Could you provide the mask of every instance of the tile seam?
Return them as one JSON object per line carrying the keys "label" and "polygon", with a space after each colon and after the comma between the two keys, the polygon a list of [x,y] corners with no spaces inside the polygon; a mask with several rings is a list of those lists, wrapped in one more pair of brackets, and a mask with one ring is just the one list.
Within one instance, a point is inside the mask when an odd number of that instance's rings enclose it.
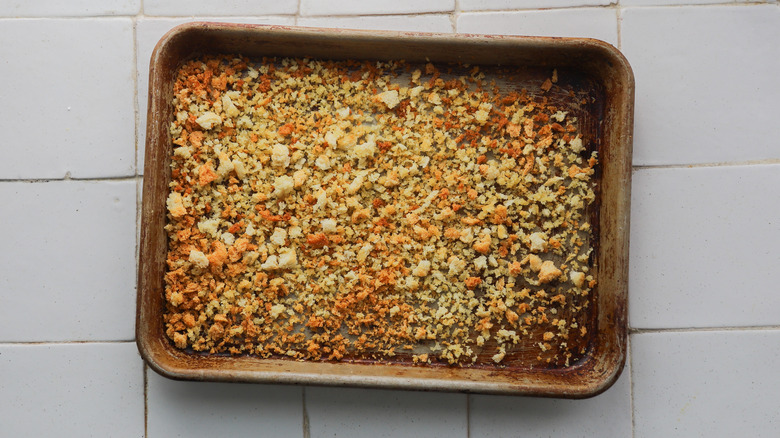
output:
{"label": "tile seam", "polygon": [[149,20],[175,20],[190,19],[194,20],[207,19],[245,19],[249,20],[269,18],[288,18],[295,17],[297,14],[278,14],[256,15],[247,15],[243,14],[239,15],[217,15],[205,14],[203,15],[184,15],[178,16],[168,15],[164,16],[148,15],[139,15],[138,18]]}
{"label": "tile seam", "polygon": [[453,34],[457,34],[457,21],[459,17],[460,13],[460,0],[454,0],[453,10],[451,11],[450,15],[450,19],[452,28],[452,32]]}
{"label": "tile seam", "polygon": [[720,162],[715,162],[684,164],[670,164],[648,165],[633,165],[632,170],[657,169],[681,169],[731,167],[745,167],[750,166],[773,165],[780,164],[780,159],[763,159],[759,160],[732,161]]}
{"label": "tile seam", "polygon": [[[780,164],[780,159],[763,159],[759,160],[734,161],[718,162],[711,162],[688,164],[670,164],[648,165],[632,165],[632,170],[663,169],[685,169],[708,168],[733,167],[744,167],[757,166],[776,165]],[[91,181],[95,182],[108,181],[130,181],[136,179],[142,179],[143,175],[139,173],[136,175],[131,175],[104,177],[73,177],[67,175],[61,178],[0,178],[0,184],[13,182],[42,183],[64,181]]]}
{"label": "tile seam", "polygon": [[589,5],[567,6],[539,8],[478,9],[461,11],[465,14],[481,14],[511,12],[524,12],[565,10],[572,9],[610,9],[616,6],[622,8],[635,8],[639,9],[650,8],[665,8],[696,7],[704,7],[741,6],[780,5],[780,3],[754,2],[724,3],[689,4],[655,5],[636,5],[638,6],[624,5],[621,1],[604,5]]}
{"label": "tile seam", "polygon": [[51,346],[60,345],[81,345],[104,344],[135,344],[137,340],[133,339],[128,340],[90,340],[68,341],[0,341],[0,347],[9,346],[26,346],[47,345]]}
{"label": "tile seam", "polygon": [[471,436],[471,410],[472,394],[465,394],[466,396],[466,438],[470,438]]}
{"label": "tile seam", "polygon": [[303,385],[301,394],[302,396],[302,432],[303,438],[311,438],[310,421],[308,414],[306,400],[306,387]]}
{"label": "tile seam", "polygon": [[143,365],[143,382],[144,388],[143,392],[144,412],[144,436],[147,437],[149,436],[148,431],[148,367],[145,362]]}
{"label": "tile seam", "polygon": [[139,148],[138,144],[140,139],[138,134],[140,126],[140,110],[138,102],[139,98],[139,90],[138,77],[139,73],[138,68],[138,57],[137,53],[138,49],[138,37],[137,32],[138,18],[139,14],[138,14],[132,18],[132,71],[134,95],[133,103],[134,113],[134,130],[133,134],[134,140],[134,175],[137,176],[140,174],[139,169],[139,162],[138,158]]}
{"label": "tile seam", "polygon": [[629,402],[630,410],[631,430],[631,434],[632,438],[636,436],[635,412],[634,393],[635,390],[634,385],[634,378],[633,355],[631,337],[629,336],[627,340],[627,348],[629,371],[628,375],[629,381]]}
{"label": "tile seam", "polygon": [[142,177],[142,175],[119,176],[113,177],[97,177],[75,178],[68,175],[62,178],[30,178],[8,179],[4,179],[0,178],[0,184],[5,183],[40,183],[63,182],[105,182],[128,181],[134,181]]}
{"label": "tile seam", "polygon": [[[136,270],[138,269],[140,262],[140,235],[141,201],[143,182],[138,158],[139,152],[139,143],[140,139],[138,135],[140,128],[139,86],[138,53],[138,22],[144,18],[145,0],[139,0],[139,10],[134,21],[134,51],[133,55],[134,63],[134,73],[133,78],[135,86],[135,92],[136,98],[134,99],[135,113],[135,122],[136,128],[134,132],[136,137],[135,148],[135,155],[136,163],[135,167],[136,183],[136,207],[135,238],[136,246],[135,250]],[[145,361],[142,360],[143,372],[143,396],[144,416],[143,421],[144,437],[148,438],[149,434],[148,427],[149,423],[148,419],[149,415],[148,400],[148,367]],[[135,278],[136,288],[136,294],[138,289],[137,274]]]}
{"label": "tile seam", "polygon": [[413,16],[436,15],[447,15],[452,13],[454,9],[441,9],[443,10],[433,11],[409,12],[388,12],[384,13],[380,12],[376,12],[363,14],[350,14],[346,13],[328,14],[300,14],[300,18],[316,18],[327,17],[331,18],[338,17],[352,17],[356,18],[363,17],[372,17],[395,16]]}
{"label": "tile seam", "polygon": [[296,13],[257,15],[242,14],[234,15],[201,14],[197,15],[144,15],[143,18],[152,19],[185,19],[190,18],[194,19],[203,18],[227,18],[231,19],[240,18],[254,19],[258,18],[273,17],[287,18],[291,17],[308,18],[353,18],[376,17],[411,16],[448,15],[453,11],[438,11],[436,12],[412,12],[406,13],[402,12],[394,13],[360,14],[341,14],[319,15],[308,15]]}
{"label": "tile seam", "polygon": [[492,9],[470,10],[462,10],[461,14],[490,14],[512,12],[542,12],[562,10],[585,9],[613,9],[617,6],[616,2],[603,5],[589,5],[567,6],[540,8],[526,8],[504,9]]}
{"label": "tile seam", "polygon": [[660,328],[629,328],[629,334],[638,334],[689,333],[726,332],[754,332],[773,331],[780,330],[780,325],[763,325],[759,326],[725,326],[721,327],[717,326],[697,327]]}
{"label": "tile seam", "polygon": [[617,0],[614,4],[616,17],[617,35],[617,47],[619,51],[622,51],[622,8],[618,5]]}
{"label": "tile seam", "polygon": [[44,20],[84,20],[107,19],[132,19],[139,14],[124,14],[122,15],[87,15],[71,16],[63,15],[55,16],[57,15],[45,16],[0,16],[0,21],[21,21]]}
{"label": "tile seam", "polygon": [[767,1],[763,1],[741,2],[736,0],[732,0],[729,2],[695,3],[672,4],[638,5],[626,5],[621,1],[618,3],[624,8],[668,8],[691,7],[706,7],[737,6],[753,6],[771,4]]}

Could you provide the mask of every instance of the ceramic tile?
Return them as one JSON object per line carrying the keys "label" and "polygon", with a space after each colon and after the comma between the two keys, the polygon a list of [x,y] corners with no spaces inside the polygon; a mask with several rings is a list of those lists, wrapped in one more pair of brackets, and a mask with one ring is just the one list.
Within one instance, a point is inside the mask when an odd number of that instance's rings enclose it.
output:
{"label": "ceramic tile", "polygon": [[312,438],[337,436],[342,437],[375,437],[379,438],[420,436],[467,437],[466,395],[459,394],[361,389],[307,387],[305,394],[309,425]]}
{"label": "ceramic tile", "polygon": [[617,16],[614,10],[606,8],[574,8],[570,9],[535,11],[475,13],[464,13],[459,16],[457,23],[457,32],[464,33],[542,36],[585,37],[600,39],[613,45],[617,45]]}
{"label": "ceramic tile", "polygon": [[169,380],[148,369],[148,415],[147,420],[148,438],[169,437],[216,437],[225,435],[251,437],[297,437],[303,435],[302,387],[255,384],[211,383]]}
{"label": "ceramic tile", "polygon": [[7,437],[100,437],[119,436],[140,438],[144,436],[144,411],[142,363],[134,343],[84,344],[16,345],[0,344],[0,402],[0,435]]}
{"label": "ceramic tile", "polygon": [[475,395],[471,396],[470,409],[470,438],[479,438],[519,436],[528,437],[627,437],[631,436],[630,371],[627,365],[617,382],[605,392],[593,398],[582,400],[546,399],[522,397]]}
{"label": "ceramic tile", "polygon": [[0,179],[35,178],[63,178],[69,171],[73,177],[99,177],[132,175],[134,171],[134,97],[132,51],[132,20],[124,18],[102,18],[98,19],[50,19],[0,20],[0,41],[15,41],[0,45],[0,77],[4,78],[0,96],[8,109],[0,118],[0,129],[5,135],[0,147],[4,159],[0,161]]}
{"label": "ceramic tile", "polygon": [[99,340],[132,340],[135,309],[135,280],[136,274],[135,245],[136,188],[134,179],[120,181],[87,182],[79,181],[62,181],[38,183],[14,182],[0,182],[0,204],[13,207],[4,210],[0,238],[6,250],[0,252],[0,266],[4,266],[0,291],[0,342]]}
{"label": "ceramic tile", "polygon": [[751,1],[749,0],[619,0],[619,6],[669,6],[694,5],[718,4],[731,3],[741,3]]}
{"label": "ceramic tile", "polygon": [[543,8],[568,7],[589,6],[608,5],[618,0],[460,0],[459,3],[460,10],[464,11],[481,10],[502,10]]}
{"label": "ceramic tile", "polygon": [[343,0],[336,2],[325,0],[301,0],[300,11],[302,15],[365,15],[440,12],[450,12],[454,10],[455,0],[430,0],[426,1],[402,0],[386,1]]}
{"label": "ceramic tile", "polygon": [[765,331],[721,331],[678,333],[653,333],[632,335],[635,438],[656,437],[729,436],[770,437],[777,436],[777,427],[780,422],[780,375],[777,371],[777,364],[780,360],[780,330]]}
{"label": "ceramic tile", "polygon": [[245,16],[258,15],[262,16],[280,14],[295,14],[298,9],[298,0],[227,0],[218,2],[205,0],[144,0],[143,7],[144,14],[152,16]]}
{"label": "ceramic tile", "polygon": [[34,1],[6,0],[0,4],[0,17],[61,17],[84,16],[129,15],[136,15],[140,10],[140,0],[72,0],[65,2],[57,0],[38,0]]}
{"label": "ceramic tile", "polygon": [[186,18],[142,18],[137,21],[136,30],[137,72],[138,94],[137,98],[138,112],[138,121],[137,132],[138,144],[137,151],[138,173],[143,175],[145,150],[148,101],[148,91],[149,69],[151,55],[158,41],[170,30],[178,25],[195,21],[210,21],[234,23],[278,25],[294,25],[295,17],[277,16],[275,17],[208,17]]}
{"label": "ceramic tile", "polygon": [[383,30],[410,31],[451,33],[453,30],[452,23],[449,15],[432,14],[428,15],[408,16],[376,16],[354,17],[302,17],[298,19],[298,25],[310,27],[343,28],[354,29]]}
{"label": "ceramic tile", "polygon": [[659,169],[642,169],[634,172],[631,214],[629,307],[631,327],[640,328],[704,327],[770,325],[780,324],[780,316],[777,312],[780,302],[775,274],[780,262],[780,220],[780,200],[775,196],[767,196],[771,189],[780,185],[780,165],[753,165],[693,168]]}
{"label": "ceramic tile", "polygon": [[636,116],[634,144],[634,165],[653,165],[725,162],[780,158],[777,140],[780,135],[780,108],[777,104],[780,88],[777,73],[780,69],[780,45],[769,42],[780,40],[780,9],[775,5],[753,5],[749,6],[714,6],[667,8],[628,8],[622,15],[622,49],[632,66],[636,77]]}

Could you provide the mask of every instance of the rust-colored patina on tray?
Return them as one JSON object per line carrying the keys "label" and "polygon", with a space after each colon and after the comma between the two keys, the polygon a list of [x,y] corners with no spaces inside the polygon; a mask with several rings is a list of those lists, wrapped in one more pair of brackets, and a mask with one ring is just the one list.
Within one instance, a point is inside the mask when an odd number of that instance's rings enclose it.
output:
{"label": "rust-colored patina on tray", "polygon": [[[629,65],[616,49],[602,42],[586,39],[481,36],[349,31],[205,23],[193,23],[173,29],[161,40],[153,54],[150,67],[148,127],[145,164],[136,328],[139,350],[150,367],[168,377],[179,379],[337,385],[513,394],[578,398],[592,396],[608,388],[618,378],[625,360],[630,181],[634,82]],[[537,90],[552,70],[561,82],[547,95],[577,117],[588,150],[597,152],[599,160],[594,177],[596,199],[586,212],[593,229],[590,274],[598,280],[587,298],[582,335],[570,342],[579,353],[570,361],[542,361],[537,346],[544,333],[534,333],[497,366],[484,356],[473,365],[422,364],[411,361],[411,354],[380,361],[348,356],[339,361],[292,360],[288,358],[207,354],[176,348],[166,334],[163,316],[166,310],[164,281],[168,244],[165,228],[173,149],[170,127],[175,115],[172,101],[178,69],[187,61],[204,55],[242,55],[250,58],[281,57],[333,60],[403,60],[411,64],[479,65],[488,76],[511,70],[509,88]]]}

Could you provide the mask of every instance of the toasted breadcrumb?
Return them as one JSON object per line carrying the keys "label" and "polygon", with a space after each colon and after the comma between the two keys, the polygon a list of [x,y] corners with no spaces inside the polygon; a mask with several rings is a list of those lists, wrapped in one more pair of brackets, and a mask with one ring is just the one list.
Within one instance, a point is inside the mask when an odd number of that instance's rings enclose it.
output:
{"label": "toasted breadcrumb", "polygon": [[387,108],[392,109],[396,107],[400,102],[399,96],[397,90],[389,90],[382,93],[377,96],[379,100],[385,104]]}
{"label": "toasted breadcrumb", "polygon": [[167,208],[170,215],[174,217],[180,217],[186,214],[186,209],[183,204],[183,199],[180,193],[175,192],[171,192],[167,199]]}
{"label": "toasted breadcrumb", "polygon": [[548,283],[558,278],[563,272],[555,266],[554,262],[547,260],[542,263],[539,268],[539,273],[538,275],[540,283]]}
{"label": "toasted breadcrumb", "polygon": [[590,206],[596,198],[595,181],[598,159],[572,108],[555,104],[547,97],[566,88],[566,79],[556,71],[533,91],[505,91],[475,66],[410,65],[404,62],[325,61],[304,59],[261,59],[224,56],[195,59],[181,67],[174,87],[170,194],[166,200],[168,244],[164,321],[166,334],[177,348],[216,354],[240,354],[304,360],[404,360],[414,364],[509,366],[534,347],[542,364],[566,365],[582,356],[588,318],[587,297],[596,284]]}
{"label": "toasted breadcrumb", "polygon": [[208,111],[203,114],[196,119],[196,123],[201,127],[206,130],[210,130],[215,126],[221,123],[221,119],[218,115],[213,112]]}
{"label": "toasted breadcrumb", "polygon": [[191,250],[188,260],[195,266],[199,268],[205,268],[209,265],[209,260],[203,252],[196,250]]}

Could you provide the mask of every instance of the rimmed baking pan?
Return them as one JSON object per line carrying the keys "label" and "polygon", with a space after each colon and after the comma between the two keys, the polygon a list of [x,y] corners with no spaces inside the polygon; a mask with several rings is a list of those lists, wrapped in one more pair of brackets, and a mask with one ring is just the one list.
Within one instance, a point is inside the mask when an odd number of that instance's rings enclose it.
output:
{"label": "rimmed baking pan", "polygon": [[[208,23],[191,23],[173,29],[157,45],[150,64],[149,101],[139,263],[136,338],[142,357],[156,372],[174,379],[354,386],[582,398],[601,393],[617,379],[624,365],[626,352],[629,212],[634,86],[632,71],[624,57],[612,46],[592,39],[488,36],[356,31]],[[213,317],[211,313],[184,325],[171,324],[171,296],[166,294],[166,276],[173,268],[166,261],[171,243],[166,229],[171,212],[172,181],[171,165],[175,148],[182,145],[174,120],[186,123],[175,111],[174,97],[180,68],[195,59],[226,59],[243,56],[241,66],[280,62],[283,58],[359,64],[398,62],[427,72],[441,72],[442,81],[468,71],[492,89],[512,92],[532,103],[527,112],[540,105],[556,109],[554,130],[567,131],[567,123],[577,125],[575,153],[585,158],[585,164],[568,166],[569,172],[554,180],[562,184],[574,181],[579,173],[588,173],[592,199],[580,220],[588,234],[571,237],[572,242],[584,240],[582,264],[561,259],[539,268],[541,248],[560,243],[543,233],[518,237],[517,254],[507,259],[533,276],[526,286],[520,278],[513,287],[530,291],[517,299],[501,301],[501,318],[527,326],[511,332],[484,324],[480,328],[488,340],[476,340],[478,333],[463,335],[473,360],[446,360],[418,345],[390,357],[354,354],[307,356],[291,350],[291,354],[253,354],[260,350],[208,347],[194,348],[186,341],[186,329]],[[561,307],[555,311],[549,297],[575,282],[583,292],[573,299],[559,293]],[[482,298],[480,283],[494,285],[494,278],[468,277],[476,304]],[[513,156],[528,163],[528,168],[550,164],[546,161],[522,156],[521,147]],[[241,290],[249,296],[261,295],[266,284],[260,281]],[[201,251],[184,265],[208,264]],[[390,109],[398,105],[392,93],[379,99]],[[238,321],[240,309],[218,320],[229,328],[228,319]],[[212,129],[207,116],[197,128],[192,118],[189,129]],[[560,134],[560,145],[573,144],[574,135]],[[429,96],[439,114],[447,111],[446,105]],[[208,289],[199,293],[213,298],[225,291]],[[484,145],[523,137],[520,132]],[[475,115],[483,124],[491,110],[489,104],[482,115]],[[523,175],[529,171],[520,167],[505,172]],[[288,137],[295,124],[277,130]],[[493,163],[490,151],[479,163]],[[253,321],[261,326],[266,319],[255,316]],[[547,122],[549,117],[534,116],[535,121]],[[506,342],[506,349],[498,350],[498,342]],[[267,221],[277,217],[265,210]],[[399,80],[409,82],[409,76],[401,74]],[[320,250],[314,239],[308,243]],[[536,260],[536,269],[526,268]],[[491,169],[477,166],[485,174]],[[560,332],[550,328],[553,321]]]}

